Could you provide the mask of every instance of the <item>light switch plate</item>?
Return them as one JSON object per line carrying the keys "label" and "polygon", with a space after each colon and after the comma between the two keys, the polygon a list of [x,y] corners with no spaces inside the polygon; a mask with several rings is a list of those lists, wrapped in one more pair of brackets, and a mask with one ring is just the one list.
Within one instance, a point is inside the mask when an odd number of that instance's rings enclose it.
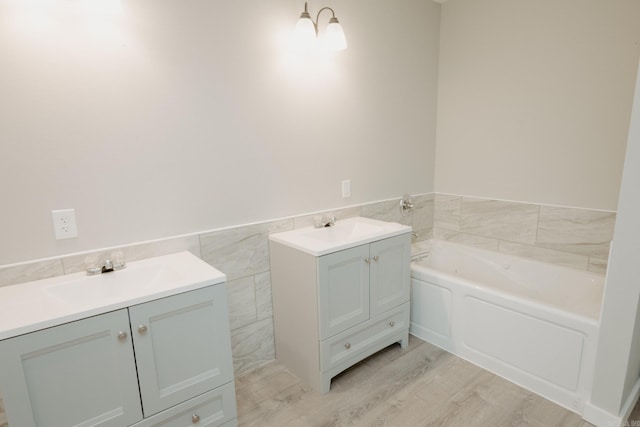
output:
{"label": "light switch plate", "polygon": [[342,183],[342,196],[343,198],[347,198],[351,197],[351,181],[349,180],[343,180]]}

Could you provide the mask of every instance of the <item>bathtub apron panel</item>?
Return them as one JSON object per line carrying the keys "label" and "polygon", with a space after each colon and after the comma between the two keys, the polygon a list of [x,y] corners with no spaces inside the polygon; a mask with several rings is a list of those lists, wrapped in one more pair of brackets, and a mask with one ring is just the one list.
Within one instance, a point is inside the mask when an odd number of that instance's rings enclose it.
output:
{"label": "bathtub apron panel", "polygon": [[[585,402],[590,398],[598,324],[598,320],[588,314],[598,313],[604,280],[601,276],[491,252],[436,241],[428,260],[412,264],[410,333],[530,390],[575,412],[582,414]],[[472,280],[477,270],[478,281]],[[561,282],[553,283],[559,277],[563,278]],[[566,300],[567,309],[561,309]],[[584,302],[577,307],[575,301]],[[536,282],[545,281],[536,287]]]}

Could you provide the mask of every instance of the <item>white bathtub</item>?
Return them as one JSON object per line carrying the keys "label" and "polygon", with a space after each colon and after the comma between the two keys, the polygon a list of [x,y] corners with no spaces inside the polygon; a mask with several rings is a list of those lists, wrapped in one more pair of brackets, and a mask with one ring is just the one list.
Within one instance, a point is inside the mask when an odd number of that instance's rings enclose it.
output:
{"label": "white bathtub", "polygon": [[412,262],[410,333],[545,397],[581,415],[590,395],[604,277],[595,274],[441,241],[434,241],[430,252]]}

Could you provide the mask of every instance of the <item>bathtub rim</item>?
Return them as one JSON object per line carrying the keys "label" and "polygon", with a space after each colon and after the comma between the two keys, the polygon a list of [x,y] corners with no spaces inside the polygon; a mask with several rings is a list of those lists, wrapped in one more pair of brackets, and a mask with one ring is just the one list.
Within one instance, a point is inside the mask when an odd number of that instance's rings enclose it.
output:
{"label": "bathtub rim", "polygon": [[[439,280],[433,278],[438,277],[448,283],[455,283],[459,286],[463,286],[480,293],[490,294],[493,298],[515,304],[519,307],[523,307],[527,314],[542,318],[538,315],[541,311],[550,313],[554,316],[558,316],[568,320],[571,324],[576,323],[584,323],[596,328],[599,328],[599,318],[597,319],[558,308],[552,305],[526,298],[487,286],[479,285],[464,278],[457,276],[441,272],[424,266],[416,266],[412,262],[411,269],[411,279],[420,281],[444,288],[449,288],[449,286],[441,284]],[[423,271],[419,271],[420,277],[414,276],[414,272],[418,272],[417,267]],[[437,275],[432,273],[437,271]]]}
{"label": "bathtub rim", "polygon": [[527,298],[492,286],[483,282],[476,282],[461,276],[448,273],[423,264],[425,257],[429,256],[440,245],[453,247],[468,251],[477,251],[493,257],[498,256],[507,260],[523,261],[529,264],[542,266],[546,268],[556,268],[565,270],[589,277],[595,278],[602,282],[603,296],[606,283],[606,277],[596,273],[558,265],[515,255],[507,254],[443,240],[433,239],[431,249],[413,255],[411,265],[411,279],[416,279],[441,286],[437,279],[445,280],[449,283],[458,283],[480,292],[488,292],[493,296],[510,301],[524,307],[532,306],[536,309],[550,312],[556,315],[580,322],[588,323],[599,328],[602,305],[602,295],[597,304],[598,308],[596,317],[591,316],[537,300],[533,298]]}
{"label": "bathtub rim", "polygon": [[[412,263],[421,261],[439,247],[447,247],[458,248],[465,251],[479,252],[485,254],[490,257],[498,256],[516,262],[521,262],[526,264],[539,265],[545,268],[560,269],[577,273],[577,274],[595,278],[600,281],[606,281],[606,274],[595,272],[566,265],[556,264],[525,256],[502,252],[495,250],[458,242],[454,242],[449,240],[432,238],[421,243],[426,243],[428,247],[422,247],[415,252],[413,252],[411,257]],[[526,246],[531,245],[522,244]]]}

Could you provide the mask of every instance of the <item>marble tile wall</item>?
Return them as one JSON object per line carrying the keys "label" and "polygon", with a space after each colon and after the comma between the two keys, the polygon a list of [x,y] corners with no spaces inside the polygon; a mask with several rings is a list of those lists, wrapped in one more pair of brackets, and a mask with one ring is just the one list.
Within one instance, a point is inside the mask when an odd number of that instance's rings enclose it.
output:
{"label": "marble tile wall", "polygon": [[338,220],[356,216],[362,216],[401,223],[412,226],[417,235],[413,242],[428,241],[432,236],[432,226],[434,219],[434,194],[414,196],[414,211],[406,217],[401,214],[399,206],[400,198],[336,210],[272,221],[204,232],[198,234],[95,251],[89,254],[74,255],[53,259],[0,267],[0,287],[84,270],[84,258],[88,255],[96,255],[99,259],[108,257],[112,251],[122,251],[127,262],[187,250],[195,254],[227,275],[227,288],[234,368],[237,374],[250,370],[275,358],[268,238],[269,234],[313,225],[313,216],[318,215],[335,216]]}
{"label": "marble tile wall", "polygon": [[616,214],[612,212],[551,206],[475,198],[444,194],[436,194],[434,198],[434,211],[433,234],[435,238],[452,241],[482,248],[525,257],[570,267],[605,274],[610,244],[612,240]]}

